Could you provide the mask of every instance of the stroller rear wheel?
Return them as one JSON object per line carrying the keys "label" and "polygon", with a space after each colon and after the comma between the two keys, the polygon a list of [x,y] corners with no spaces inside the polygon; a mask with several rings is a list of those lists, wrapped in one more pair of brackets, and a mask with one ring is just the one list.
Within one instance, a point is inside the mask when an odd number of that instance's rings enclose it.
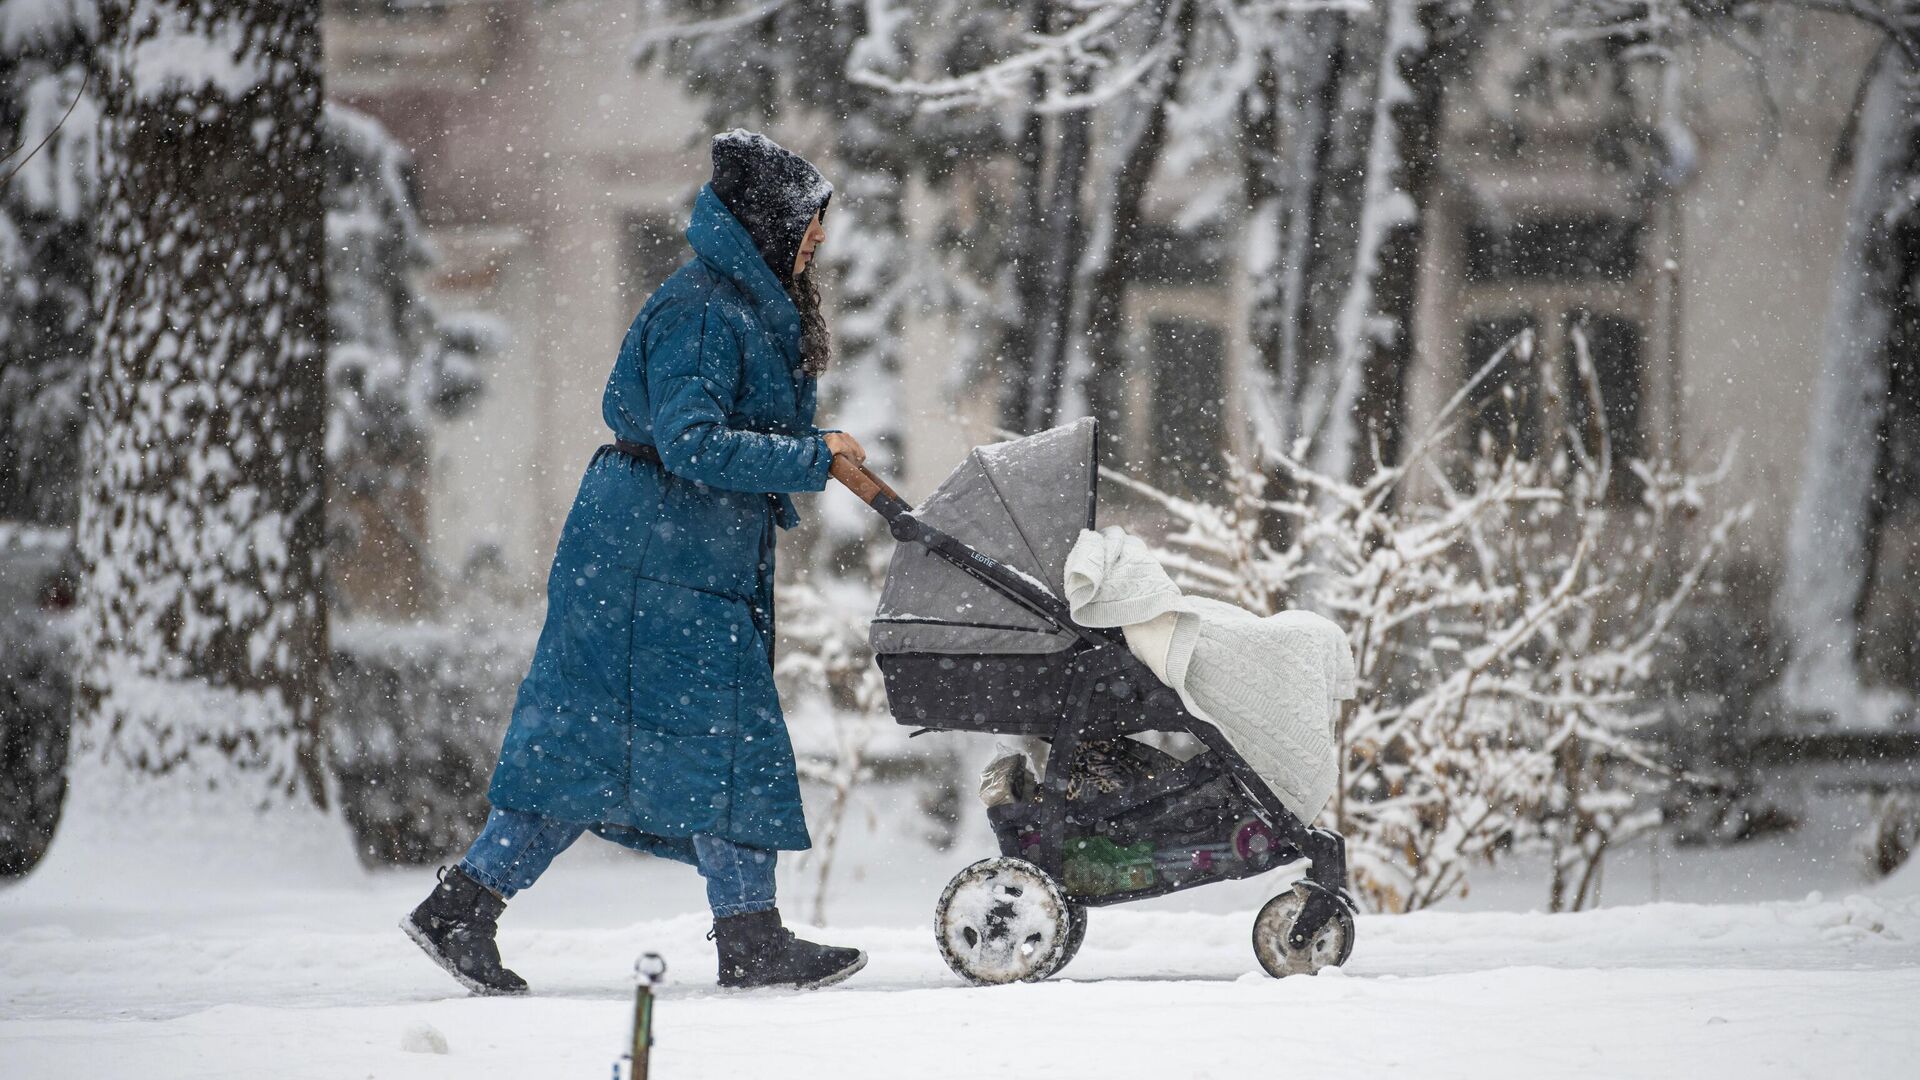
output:
{"label": "stroller rear wheel", "polygon": [[1264,971],[1276,978],[1299,974],[1315,974],[1324,967],[1342,965],[1351,953],[1355,932],[1355,925],[1351,913],[1341,905],[1305,947],[1296,949],[1289,945],[1288,939],[1305,907],[1307,896],[1298,888],[1292,888],[1269,900],[1257,915],[1252,934],[1253,949]]}
{"label": "stroller rear wheel", "polygon": [[1061,969],[1076,950],[1085,927],[1084,911],[1077,918],[1062,886],[1040,868],[1022,859],[1003,856],[981,860],[961,871],[948,884],[936,906],[934,931],[943,958],[954,973],[979,986],[1046,979]]}

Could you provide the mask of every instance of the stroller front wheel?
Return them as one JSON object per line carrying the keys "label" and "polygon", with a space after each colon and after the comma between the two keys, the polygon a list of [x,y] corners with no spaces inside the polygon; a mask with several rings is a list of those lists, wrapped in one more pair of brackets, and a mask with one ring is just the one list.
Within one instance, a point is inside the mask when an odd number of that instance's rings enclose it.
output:
{"label": "stroller front wheel", "polygon": [[1252,932],[1252,943],[1257,959],[1268,974],[1276,978],[1299,974],[1317,974],[1322,968],[1344,964],[1351,952],[1355,935],[1353,915],[1341,905],[1303,948],[1293,948],[1288,940],[1306,905],[1306,895],[1296,887],[1280,894],[1267,902],[1257,915]]}
{"label": "stroller front wheel", "polygon": [[1084,917],[1077,919],[1063,887],[1039,867],[1025,860],[1004,856],[981,860],[962,870],[948,883],[935,908],[935,933],[942,957],[954,972],[977,986],[1044,980],[1059,971],[1071,957],[1084,930]]}

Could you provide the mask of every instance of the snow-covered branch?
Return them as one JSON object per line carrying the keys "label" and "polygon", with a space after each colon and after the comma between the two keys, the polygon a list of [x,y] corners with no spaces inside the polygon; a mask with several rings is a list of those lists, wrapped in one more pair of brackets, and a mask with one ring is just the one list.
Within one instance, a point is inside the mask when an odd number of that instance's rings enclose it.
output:
{"label": "snow-covered branch", "polygon": [[923,79],[891,76],[868,67],[850,68],[849,77],[854,83],[919,100],[923,111],[941,111],[1008,101],[1024,101],[1042,111],[1067,111],[1110,99],[1144,76],[1154,63],[1130,63],[1121,76],[1095,90],[1074,94],[1052,93],[1037,101],[1032,100],[1032,75],[1043,70],[1058,70],[1077,75],[1089,75],[1112,67],[1113,44],[1107,39],[1133,15],[1146,9],[1141,0],[1089,0],[1071,5],[1079,17],[1072,25],[1053,33],[1035,32],[1023,35],[1024,49],[973,71],[945,78]]}

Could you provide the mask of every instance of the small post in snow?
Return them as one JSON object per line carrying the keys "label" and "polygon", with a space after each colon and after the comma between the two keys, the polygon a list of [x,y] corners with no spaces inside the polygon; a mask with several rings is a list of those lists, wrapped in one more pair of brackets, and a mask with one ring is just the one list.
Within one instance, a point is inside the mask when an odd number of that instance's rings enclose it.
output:
{"label": "small post in snow", "polygon": [[663,982],[667,967],[663,958],[658,953],[646,952],[639,957],[635,965],[636,991],[630,1052],[623,1060],[615,1063],[614,1080],[647,1080],[649,1073],[649,1054],[652,1041],[651,1025],[654,989]]}

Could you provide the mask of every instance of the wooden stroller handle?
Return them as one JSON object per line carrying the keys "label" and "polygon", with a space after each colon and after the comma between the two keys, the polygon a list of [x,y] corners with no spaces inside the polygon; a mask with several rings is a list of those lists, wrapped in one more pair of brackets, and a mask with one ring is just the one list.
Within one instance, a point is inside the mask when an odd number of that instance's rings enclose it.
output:
{"label": "wooden stroller handle", "polygon": [[872,506],[883,496],[898,502],[904,502],[890,486],[871,471],[844,455],[834,455],[830,469],[830,476],[843,484],[864,502]]}

